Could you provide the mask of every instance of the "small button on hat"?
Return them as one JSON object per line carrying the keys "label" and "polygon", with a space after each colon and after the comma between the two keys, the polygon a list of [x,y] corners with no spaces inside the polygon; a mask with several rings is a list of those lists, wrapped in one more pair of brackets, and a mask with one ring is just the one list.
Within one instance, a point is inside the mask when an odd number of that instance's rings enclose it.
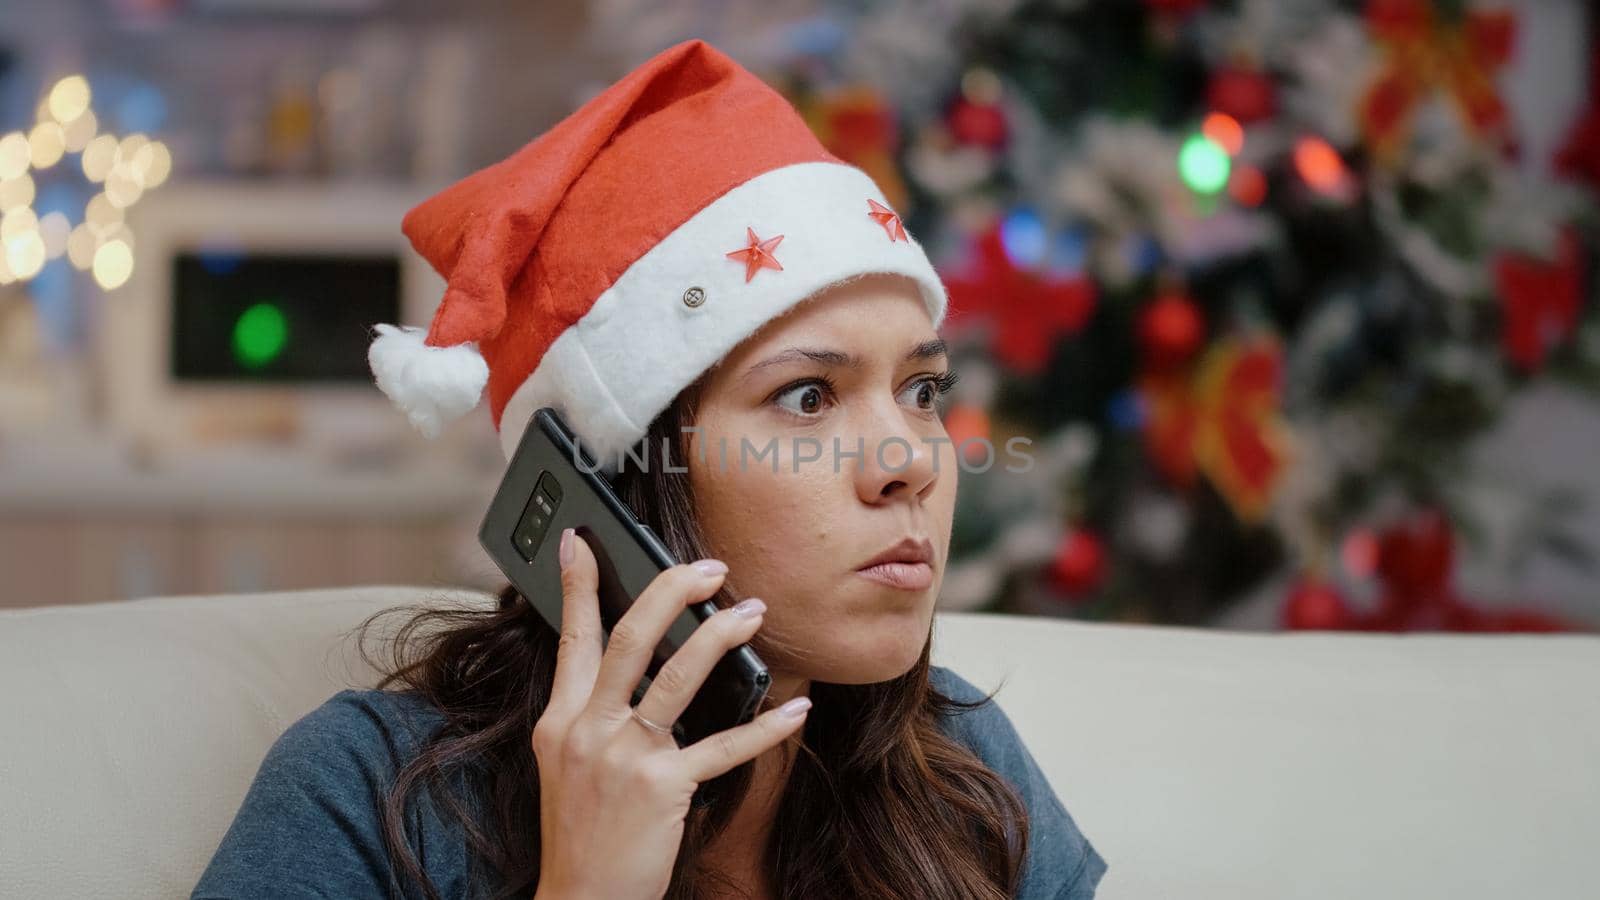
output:
{"label": "small button on hat", "polygon": [[486,388],[490,411],[508,459],[535,409],[555,406],[607,473],[675,396],[765,323],[828,286],[866,273],[894,273],[913,278],[936,329],[944,318],[948,295],[930,261],[868,174],[828,153],[787,99],[712,45],[697,39],[677,44],[646,61],[509,157],[462,179],[410,209],[400,225],[404,235],[447,283],[429,328],[379,324],[367,356],[377,384],[428,437],[478,404]]}

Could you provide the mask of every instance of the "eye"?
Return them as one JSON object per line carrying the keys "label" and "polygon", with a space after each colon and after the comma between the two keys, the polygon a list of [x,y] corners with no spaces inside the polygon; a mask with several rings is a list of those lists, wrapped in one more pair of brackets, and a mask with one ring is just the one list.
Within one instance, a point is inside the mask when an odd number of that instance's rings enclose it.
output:
{"label": "eye", "polygon": [[908,386],[907,391],[913,393],[918,408],[929,411],[936,410],[939,399],[950,391],[959,379],[959,375],[952,370],[938,375],[931,375],[918,379]]}
{"label": "eye", "polygon": [[[815,377],[792,385],[782,390],[774,399],[780,406],[800,415],[815,415],[820,409],[826,395],[833,393],[834,383],[826,377]],[[783,402],[785,398],[794,398],[797,405],[791,405]]]}

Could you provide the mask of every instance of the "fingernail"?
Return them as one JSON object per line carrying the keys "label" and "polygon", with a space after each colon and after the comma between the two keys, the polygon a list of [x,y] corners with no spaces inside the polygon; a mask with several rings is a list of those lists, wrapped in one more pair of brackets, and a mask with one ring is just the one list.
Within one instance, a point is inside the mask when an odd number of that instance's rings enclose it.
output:
{"label": "fingernail", "polygon": [[736,615],[744,617],[753,617],[765,611],[766,605],[761,599],[752,597],[741,601],[732,608],[732,612]]}
{"label": "fingernail", "polygon": [[573,549],[571,538],[573,532],[573,528],[564,528],[561,534],[558,555],[561,567],[564,568],[572,562],[573,554]]}
{"label": "fingernail", "polygon": [[714,559],[703,559],[692,563],[692,566],[705,575],[716,575],[726,573],[729,569],[722,561]]}
{"label": "fingernail", "polygon": [[794,698],[783,704],[778,710],[781,715],[791,717],[796,717],[802,714],[811,707],[811,700],[806,696],[802,695]]}

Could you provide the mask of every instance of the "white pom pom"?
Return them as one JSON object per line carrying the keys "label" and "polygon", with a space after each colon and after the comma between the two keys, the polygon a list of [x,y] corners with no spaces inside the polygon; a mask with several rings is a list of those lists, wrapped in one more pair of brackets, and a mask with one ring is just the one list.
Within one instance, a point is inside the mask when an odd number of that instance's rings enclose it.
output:
{"label": "white pom pom", "polygon": [[368,360],[378,386],[422,434],[431,439],[437,437],[445,423],[466,413],[476,406],[488,379],[488,365],[472,344],[442,347],[424,344],[425,328],[379,324],[374,327],[379,335],[369,347]]}

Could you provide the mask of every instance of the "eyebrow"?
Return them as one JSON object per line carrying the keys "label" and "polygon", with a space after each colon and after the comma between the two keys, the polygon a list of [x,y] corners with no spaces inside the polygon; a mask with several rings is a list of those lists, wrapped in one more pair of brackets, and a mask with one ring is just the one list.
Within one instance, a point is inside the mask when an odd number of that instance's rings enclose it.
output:
{"label": "eyebrow", "polygon": [[[798,360],[810,360],[828,366],[852,369],[859,369],[864,365],[861,358],[845,352],[822,348],[797,348],[791,348],[753,365],[745,373],[743,377],[747,378],[762,369]],[[948,355],[948,346],[945,340],[936,338],[914,345],[903,359],[904,363],[934,359]]]}

